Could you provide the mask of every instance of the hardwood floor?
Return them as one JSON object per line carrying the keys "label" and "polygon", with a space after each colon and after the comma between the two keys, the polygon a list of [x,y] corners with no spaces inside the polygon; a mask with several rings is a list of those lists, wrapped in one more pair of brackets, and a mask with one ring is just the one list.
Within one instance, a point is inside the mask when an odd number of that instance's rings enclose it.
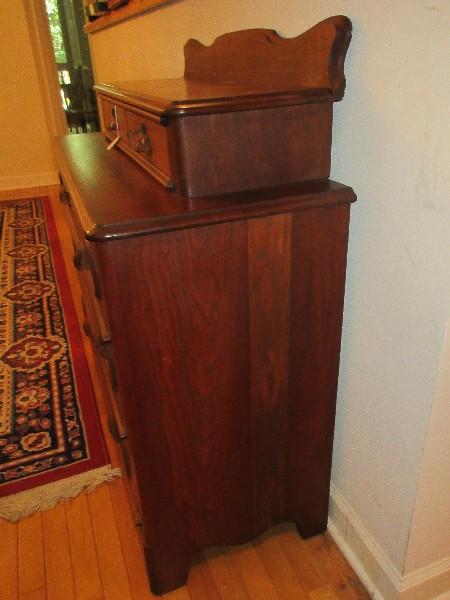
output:
{"label": "hardwood floor", "polygon": [[[0,600],[148,600],[154,597],[149,591],[144,559],[123,481],[119,479],[44,513],[37,513],[15,525],[0,520]],[[231,548],[210,549],[191,569],[187,586],[160,597],[166,600],[368,600],[369,596],[329,535],[325,534],[305,541],[299,537],[294,526],[287,524],[272,529],[253,543]],[[57,187],[0,192],[0,199],[22,198],[47,194],[51,196],[63,247],[72,291],[80,311],[79,291],[71,260],[71,240],[63,218],[62,208],[57,199]],[[112,463],[117,464],[117,451],[105,425],[105,434]],[[98,384],[92,374],[101,410],[103,403]],[[91,365],[92,358],[90,346],[86,339],[86,352]]]}

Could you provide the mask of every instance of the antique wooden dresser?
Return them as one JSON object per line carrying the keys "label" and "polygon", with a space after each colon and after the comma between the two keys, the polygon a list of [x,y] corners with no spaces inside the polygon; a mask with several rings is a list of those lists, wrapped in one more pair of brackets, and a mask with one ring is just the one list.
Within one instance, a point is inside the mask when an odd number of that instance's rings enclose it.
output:
{"label": "antique wooden dresser", "polygon": [[[343,303],[350,204],[356,199],[350,187],[328,180],[328,136],[321,136],[318,177],[311,154],[315,153],[314,131],[309,129],[300,154],[306,181],[282,180],[284,169],[270,171],[277,184],[255,187],[253,181],[246,178],[245,191],[216,190],[223,185],[218,164],[205,168],[214,193],[198,195],[191,193],[201,183],[196,174],[174,176],[176,192],[138,162],[130,151],[108,150],[103,134],[67,136],[57,141],[57,154],[63,185],[61,200],[66,204],[73,237],[75,266],[79,270],[85,316],[85,329],[97,351],[98,368],[108,397],[110,430],[122,449],[124,475],[127,479],[143,541],[153,593],[161,594],[185,583],[192,559],[206,546],[244,543],[280,521],[295,521],[301,536],[313,536],[326,528]],[[317,41],[312,47],[327,48],[326,65],[331,73],[340,65],[339,95],[343,92],[342,46],[332,39],[330,47]],[[345,28],[344,56],[351,26],[344,17],[331,21],[336,30]],[[225,161],[223,180],[232,164]],[[329,114],[332,91],[325,103]],[[251,117],[247,109],[234,112]],[[279,155],[292,151],[289,143]],[[209,130],[208,143],[216,143]],[[286,121],[299,119],[293,113]]]}

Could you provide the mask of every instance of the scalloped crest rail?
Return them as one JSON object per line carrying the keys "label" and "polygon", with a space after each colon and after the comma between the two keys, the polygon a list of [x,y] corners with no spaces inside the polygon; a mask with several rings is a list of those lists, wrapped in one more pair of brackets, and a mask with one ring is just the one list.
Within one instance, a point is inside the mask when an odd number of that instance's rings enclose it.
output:
{"label": "scalloped crest rail", "polygon": [[185,78],[189,79],[216,82],[230,81],[249,85],[256,84],[265,84],[270,87],[284,87],[329,88],[333,93],[333,100],[342,99],[345,87],[344,64],[346,54],[351,38],[351,22],[346,16],[333,16],[317,24],[305,32],[294,38],[283,38],[276,31],[268,29],[251,29],[224,34],[216,39],[211,46],[205,46],[197,40],[189,40],[185,47]]}

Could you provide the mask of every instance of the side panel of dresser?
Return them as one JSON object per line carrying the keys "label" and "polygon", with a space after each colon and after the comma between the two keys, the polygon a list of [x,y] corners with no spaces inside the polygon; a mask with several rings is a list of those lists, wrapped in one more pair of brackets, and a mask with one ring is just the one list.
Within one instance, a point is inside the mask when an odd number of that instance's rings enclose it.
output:
{"label": "side panel of dresser", "polygon": [[310,104],[194,116],[170,120],[168,129],[170,154],[172,161],[172,176],[176,191],[189,197],[254,189],[295,182],[326,179],[330,174],[332,119],[332,102]]}
{"label": "side panel of dresser", "polygon": [[172,174],[173,169],[169,163],[168,136],[168,128],[162,124],[161,120],[138,108],[129,106],[121,102],[98,95],[100,118],[103,133],[111,142],[119,136],[118,147],[145,169],[158,181],[167,188],[173,187]]}
{"label": "side panel of dresser", "polygon": [[[66,207],[66,218],[71,232],[73,247],[73,262],[78,274],[81,291],[82,307],[84,315],[83,330],[90,340],[92,345],[96,368],[108,414],[108,424],[112,437],[120,444],[122,464],[122,469],[129,486],[130,497],[133,507],[136,524],[140,525],[142,521],[140,501],[136,483],[134,465],[128,447],[128,434],[116,374],[111,348],[112,339],[104,302],[103,291],[95,256],[95,249],[92,244],[85,239],[83,227],[71,195],[68,190],[71,186],[66,183],[60,193],[60,199]],[[74,196],[77,190],[71,190]]]}
{"label": "side panel of dresser", "polygon": [[349,205],[344,205],[96,244],[96,250],[114,340],[113,347],[142,501],[145,549],[153,592],[162,593],[183,584],[192,558],[202,547],[246,542],[279,521],[295,521],[302,535],[310,536],[326,528],[347,246]]}

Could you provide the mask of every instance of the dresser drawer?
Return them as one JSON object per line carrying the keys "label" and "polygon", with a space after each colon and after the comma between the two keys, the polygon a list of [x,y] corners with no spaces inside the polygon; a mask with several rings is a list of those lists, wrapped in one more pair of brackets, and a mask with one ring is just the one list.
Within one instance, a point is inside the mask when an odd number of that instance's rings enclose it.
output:
{"label": "dresser drawer", "polygon": [[[111,343],[100,340],[92,330],[84,325],[85,332],[90,339],[94,352],[94,357],[98,382],[101,386],[107,417],[108,428],[112,438],[118,445],[120,465],[127,487],[136,525],[142,525],[142,513],[133,459],[128,448],[128,432],[124,418],[123,408],[117,381],[112,353]],[[87,309],[83,300],[83,306],[86,315]]]}
{"label": "dresser drawer", "polygon": [[68,221],[72,239],[73,249],[73,263],[78,272],[78,279],[82,293],[85,315],[89,329],[93,332],[93,335],[104,342],[111,340],[110,330],[103,302],[100,280],[95,259],[95,255],[93,251],[90,247],[90,243],[85,240],[84,232],[76,211],[73,206],[69,192],[64,187],[60,193],[61,202],[66,206],[66,216]]}
{"label": "dresser drawer", "polygon": [[108,139],[113,140],[119,133],[120,139],[117,145],[154,176],[157,180],[168,188],[173,187],[169,157],[167,127],[156,117],[151,117],[148,112],[141,111],[135,107],[130,107],[103,97],[99,95],[102,130]]}
{"label": "dresser drawer", "polygon": [[102,127],[102,129],[112,140],[120,132],[121,135],[125,133],[126,129],[126,112],[124,108],[110,101],[101,99],[103,100],[99,103]]}
{"label": "dresser drawer", "polygon": [[127,142],[131,150],[139,154],[144,161],[147,161],[167,175],[169,177],[170,172],[167,133],[167,128],[146,117],[131,110],[127,111]]}

